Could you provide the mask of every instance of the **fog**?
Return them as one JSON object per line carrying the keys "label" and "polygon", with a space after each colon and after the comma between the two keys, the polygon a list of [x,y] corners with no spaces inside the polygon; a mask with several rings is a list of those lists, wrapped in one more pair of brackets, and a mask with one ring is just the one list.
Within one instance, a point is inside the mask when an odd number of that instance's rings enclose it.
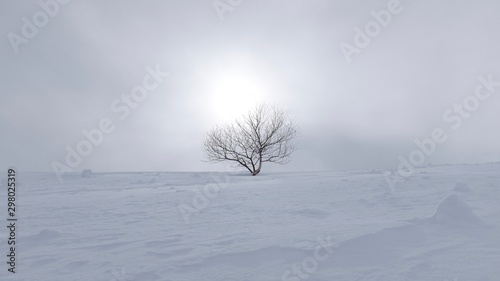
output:
{"label": "fog", "polygon": [[[302,132],[296,140],[298,149],[286,166],[264,164],[263,172],[273,171],[395,169],[400,163],[400,156],[407,159],[416,150],[422,151],[425,164],[500,162],[500,132],[498,128],[500,100],[500,42],[497,28],[500,24],[498,1],[337,1],[265,0],[219,1],[206,0],[160,1],[55,1],[1,1],[0,6],[2,40],[0,44],[0,168],[15,166],[20,170],[53,171],[55,162],[77,171],[88,168],[98,171],[212,171],[226,169],[224,164],[214,165],[204,162],[202,143],[206,132],[218,124],[230,121],[259,102],[275,103],[287,109]],[[82,141],[93,143],[80,160],[68,166],[68,147],[75,152]],[[148,90],[137,99],[130,100],[131,93],[141,88]],[[102,133],[102,139],[96,134],[92,142],[83,131],[91,135],[96,129]],[[441,131],[441,137],[435,137],[435,130]]]}

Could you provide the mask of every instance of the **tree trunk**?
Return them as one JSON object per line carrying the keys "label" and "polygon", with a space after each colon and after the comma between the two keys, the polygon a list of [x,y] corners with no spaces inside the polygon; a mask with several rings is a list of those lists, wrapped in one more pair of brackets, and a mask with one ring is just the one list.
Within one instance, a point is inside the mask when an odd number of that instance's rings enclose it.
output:
{"label": "tree trunk", "polygon": [[259,160],[259,161],[257,169],[253,171],[255,172],[252,173],[252,176],[255,176],[260,173],[260,172],[262,165],[262,158],[260,155]]}

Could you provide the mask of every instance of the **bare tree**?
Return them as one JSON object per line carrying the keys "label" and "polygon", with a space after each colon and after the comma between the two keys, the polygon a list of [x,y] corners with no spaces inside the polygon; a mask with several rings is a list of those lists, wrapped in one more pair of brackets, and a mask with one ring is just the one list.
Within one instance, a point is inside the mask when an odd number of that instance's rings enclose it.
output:
{"label": "bare tree", "polygon": [[211,162],[234,161],[238,165],[245,167],[253,176],[257,175],[261,170],[263,162],[269,162],[283,164],[288,163],[289,157],[296,148],[292,141],[296,137],[298,132],[290,117],[287,113],[276,106],[272,106],[265,104],[261,104],[240,119],[231,124],[216,127],[208,133],[204,143],[204,147],[208,161]]}

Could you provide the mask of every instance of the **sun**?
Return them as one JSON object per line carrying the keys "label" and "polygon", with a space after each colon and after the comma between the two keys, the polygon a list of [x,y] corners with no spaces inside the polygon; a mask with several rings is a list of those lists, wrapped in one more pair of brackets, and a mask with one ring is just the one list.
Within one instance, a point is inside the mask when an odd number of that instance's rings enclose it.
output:
{"label": "sun", "polygon": [[262,96],[265,93],[260,80],[248,73],[242,72],[229,71],[229,72],[214,80],[210,88],[209,96],[210,94],[210,107],[219,118],[226,119],[234,118],[251,109],[258,103],[263,101]]}
{"label": "sun", "polygon": [[262,66],[247,58],[242,56],[236,57],[232,56],[217,60],[205,69],[203,93],[206,105],[212,117],[220,121],[231,121],[252,109],[258,104],[268,100],[271,93],[270,84],[265,74],[265,70]]}

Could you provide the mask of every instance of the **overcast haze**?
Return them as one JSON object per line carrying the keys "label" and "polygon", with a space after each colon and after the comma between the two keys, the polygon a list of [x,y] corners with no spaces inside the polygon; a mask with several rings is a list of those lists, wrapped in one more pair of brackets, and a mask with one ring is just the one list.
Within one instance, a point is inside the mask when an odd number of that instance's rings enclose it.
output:
{"label": "overcast haze", "polygon": [[[7,34],[12,32],[21,36],[25,17],[31,21],[35,12],[42,10],[37,1],[1,1],[0,6],[1,27],[0,140],[1,169],[11,165],[23,170],[52,170],[51,164],[55,161],[65,164],[66,146],[74,147],[85,138],[81,131],[98,128],[100,120],[108,117],[115,127],[74,170],[90,168],[96,171],[201,171],[220,170],[223,166],[203,163],[202,141],[207,131],[217,124],[226,122],[261,101],[276,103],[290,111],[302,134],[297,140],[298,149],[287,166],[265,164],[262,171],[397,169],[399,154],[405,157],[416,148],[414,139],[430,138],[433,129],[442,128],[449,137],[426,160],[430,163],[470,163],[500,161],[500,88],[477,106],[456,130],[442,117],[445,112],[474,93],[480,76],[500,82],[500,39],[498,34],[500,2],[496,1],[400,1],[400,10],[369,44],[347,60],[340,47],[342,42],[354,45],[355,27],[361,28],[374,19],[370,12],[384,10],[391,1],[310,1],[296,0],[270,1],[244,0],[220,17],[211,0],[145,1],[74,1],[59,6],[60,10],[27,42],[14,48]],[[112,109],[113,102],[143,83],[149,68],[169,73],[126,117]]]}

